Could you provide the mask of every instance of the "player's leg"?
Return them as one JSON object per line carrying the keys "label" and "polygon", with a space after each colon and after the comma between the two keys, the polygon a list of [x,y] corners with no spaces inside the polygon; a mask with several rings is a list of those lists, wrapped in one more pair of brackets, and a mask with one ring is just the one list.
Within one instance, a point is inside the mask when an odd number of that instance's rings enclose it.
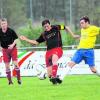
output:
{"label": "player's leg", "polygon": [[53,54],[52,57],[52,76],[51,80],[53,84],[56,84],[60,82],[58,82],[59,80],[57,77],[58,64],[57,62],[59,58],[56,54]]}
{"label": "player's leg", "polygon": [[46,64],[47,68],[48,76],[49,77],[51,82],[54,84],[58,83],[56,82],[57,72],[58,66],[57,62],[60,57],[62,56],[62,52],[61,48],[56,48],[51,50],[50,50],[46,52]]}
{"label": "player's leg", "polygon": [[97,75],[98,76],[100,76],[100,72],[96,69],[95,65],[94,56],[94,50],[92,49],[90,49],[86,51],[85,54],[85,63],[89,65],[91,71]]}
{"label": "player's leg", "polygon": [[20,71],[17,61],[13,61],[15,68],[17,79],[18,84],[22,84],[21,83]]}
{"label": "player's leg", "polygon": [[6,71],[7,78],[8,80],[8,84],[10,84],[8,85],[13,84],[11,77],[11,76],[10,64],[9,63],[5,63]]}
{"label": "player's leg", "polygon": [[96,69],[96,67],[92,68],[91,71],[95,74],[100,77],[100,71]]}
{"label": "player's leg", "polygon": [[47,69],[47,74],[50,79],[52,75],[52,66],[48,66]]}
{"label": "player's leg", "polygon": [[[46,63],[48,76],[50,80],[50,83],[51,81],[54,85],[56,82],[55,80],[56,76],[58,67],[57,64],[58,56],[54,53],[55,51],[55,49],[53,49],[46,52]],[[54,83],[54,81],[55,81],[55,82]]]}
{"label": "player's leg", "polygon": [[63,80],[65,76],[69,74],[71,71],[71,69],[77,64],[73,61],[71,61],[69,62],[68,63],[66,66],[67,67],[63,69],[61,75],[59,76],[60,80]]}
{"label": "player's leg", "polygon": [[13,84],[11,77],[10,62],[11,58],[9,54],[9,50],[7,49],[2,49],[3,56],[3,60],[5,64],[6,72],[7,77],[9,85],[12,84]]}
{"label": "player's leg", "polygon": [[90,70],[95,74],[100,77],[100,71],[97,70],[95,66],[90,66]]}
{"label": "player's leg", "polygon": [[46,52],[45,60],[46,60],[47,73],[50,81],[51,82],[54,84],[56,84],[52,78],[52,64],[53,66],[52,61],[52,50],[50,50]]}
{"label": "player's leg", "polygon": [[51,51],[50,50],[46,52],[45,59],[47,70],[47,74],[50,79],[52,75],[52,58]]}
{"label": "player's leg", "polygon": [[57,76],[58,65],[57,62],[59,58],[56,54],[53,54],[52,57],[52,65],[53,63],[52,68],[52,77],[54,78],[58,77]]}
{"label": "player's leg", "polygon": [[62,56],[63,52],[62,48],[58,48],[60,47],[53,49],[52,52],[52,66],[53,64],[52,69],[52,76],[56,78],[57,76],[58,65],[58,61]]}
{"label": "player's leg", "polygon": [[83,56],[82,52],[84,51],[80,50],[77,50],[70,62],[69,61],[66,65],[66,67],[63,71],[62,69],[62,73],[59,78],[62,80],[64,79],[64,77],[70,73],[72,68],[77,64],[81,62],[83,58],[82,56]]}
{"label": "player's leg", "polygon": [[18,84],[22,84],[21,83],[20,71],[17,59],[17,51],[16,47],[14,47],[11,53],[12,60],[14,64],[17,77]]}
{"label": "player's leg", "polygon": [[58,66],[57,62],[59,58],[56,54],[53,54],[52,57],[52,66],[47,67],[48,77],[49,75],[50,81],[54,84],[60,83],[59,84],[62,82],[57,76],[57,72]]}
{"label": "player's leg", "polygon": [[62,48],[56,48],[54,49],[53,49],[51,53],[52,55],[52,83],[54,84],[61,83],[62,82],[57,75],[58,67],[58,62],[57,62],[62,55],[63,53]]}

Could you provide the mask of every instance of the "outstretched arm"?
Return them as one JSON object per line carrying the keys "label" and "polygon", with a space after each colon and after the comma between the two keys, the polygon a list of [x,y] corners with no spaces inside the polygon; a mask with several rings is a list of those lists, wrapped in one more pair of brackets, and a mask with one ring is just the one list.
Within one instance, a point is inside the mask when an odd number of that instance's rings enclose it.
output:
{"label": "outstretched arm", "polygon": [[19,36],[20,39],[28,42],[32,44],[37,45],[39,43],[35,40],[28,39],[27,37],[26,37],[22,35],[23,36]]}
{"label": "outstretched arm", "polygon": [[70,33],[73,38],[75,38],[79,39],[80,37],[80,35],[78,35],[74,34],[68,26],[65,26],[65,30]]}

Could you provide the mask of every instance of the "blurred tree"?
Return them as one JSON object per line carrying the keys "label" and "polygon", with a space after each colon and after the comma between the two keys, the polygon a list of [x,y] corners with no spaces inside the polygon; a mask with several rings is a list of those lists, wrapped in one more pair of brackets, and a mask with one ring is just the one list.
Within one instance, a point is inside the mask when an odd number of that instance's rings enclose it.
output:
{"label": "blurred tree", "polygon": [[[34,34],[34,36],[33,35],[34,31],[37,35],[40,31],[40,23],[41,25],[42,20],[47,19],[47,18],[51,20],[52,24],[65,24],[69,26],[71,22],[71,26],[70,26],[73,31],[80,33],[79,21],[80,17],[85,15],[89,16],[90,19],[92,24],[94,24],[98,26],[100,26],[100,0],[0,0],[0,17],[5,17],[7,18],[10,25],[12,27],[16,29],[21,28],[21,32],[19,33],[23,32],[23,34],[25,31],[25,35],[29,36],[31,39],[31,37],[35,37],[39,36]],[[73,38],[69,36],[65,36],[65,35],[66,34],[62,35],[64,45],[75,44],[77,43]],[[29,23],[31,18],[31,22],[32,28],[28,27],[30,26]],[[97,43],[100,43],[100,38],[98,38]],[[39,26],[39,27],[35,28],[33,28],[37,26]],[[71,21],[70,20],[71,18]],[[23,31],[22,30],[23,28]],[[31,34],[28,34],[29,33]]]}

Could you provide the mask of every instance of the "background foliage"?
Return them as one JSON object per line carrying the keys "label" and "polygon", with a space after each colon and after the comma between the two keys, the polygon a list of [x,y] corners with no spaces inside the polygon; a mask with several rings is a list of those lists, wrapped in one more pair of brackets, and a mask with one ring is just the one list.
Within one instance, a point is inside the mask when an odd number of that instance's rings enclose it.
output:
{"label": "background foliage", "polygon": [[[42,20],[49,18],[52,23],[53,24],[57,24],[61,23],[70,26],[72,30],[78,34],[80,33],[79,21],[80,17],[85,15],[89,16],[90,19],[92,24],[94,24],[98,26],[100,26],[100,1],[98,0],[0,0],[0,17],[6,17],[8,20],[10,27],[14,28],[19,34],[24,34],[30,38],[34,39],[37,38],[42,31],[41,24]],[[65,34],[64,33],[66,32],[63,32],[62,36],[64,45],[77,44],[78,42],[71,37]],[[21,43],[23,44],[18,46],[31,46],[25,42],[26,43]],[[97,42],[98,43],[100,43],[100,37],[98,37]],[[21,42],[17,42],[19,43]],[[44,45],[43,43],[42,45]]]}

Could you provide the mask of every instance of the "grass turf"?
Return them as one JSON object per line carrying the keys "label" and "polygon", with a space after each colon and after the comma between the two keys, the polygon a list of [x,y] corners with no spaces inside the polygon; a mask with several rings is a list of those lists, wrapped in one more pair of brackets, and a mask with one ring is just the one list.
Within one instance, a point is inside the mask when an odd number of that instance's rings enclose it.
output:
{"label": "grass turf", "polygon": [[0,78],[0,100],[99,100],[100,96],[100,77],[98,77],[94,75],[71,75],[66,77],[62,84],[56,86],[51,84],[48,79],[44,80],[39,80],[38,78],[34,77],[22,77],[22,85],[18,85],[16,79],[17,78],[13,78],[13,80],[14,84],[9,86],[7,83],[7,79],[5,78]]}

